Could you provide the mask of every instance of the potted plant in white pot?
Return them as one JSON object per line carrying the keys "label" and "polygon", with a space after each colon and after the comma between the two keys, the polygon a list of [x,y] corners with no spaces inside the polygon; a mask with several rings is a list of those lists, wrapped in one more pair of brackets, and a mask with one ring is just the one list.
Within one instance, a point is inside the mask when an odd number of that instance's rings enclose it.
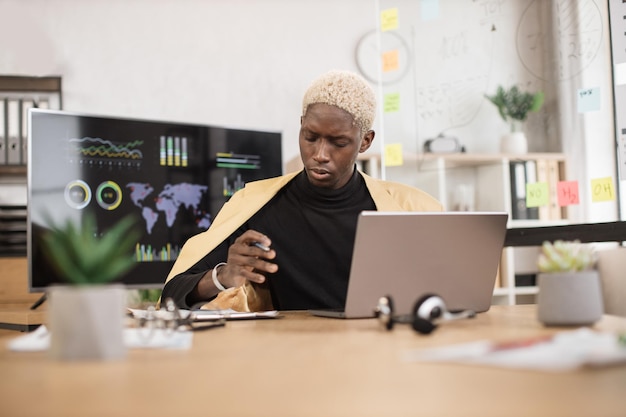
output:
{"label": "potted plant in white pot", "polygon": [[599,274],[595,268],[596,258],[593,248],[588,244],[583,244],[578,241],[557,241],[553,243],[543,242],[538,261],[539,273],[537,278],[539,290],[538,295],[538,319],[547,326],[574,326],[591,325],[600,319],[603,313],[603,301]]}
{"label": "potted plant in white pot", "polygon": [[513,86],[507,89],[499,85],[495,95],[486,95],[484,96],[496,106],[502,119],[510,125],[510,132],[501,138],[500,149],[501,153],[516,154],[523,154],[527,152],[528,148],[526,135],[522,130],[522,124],[527,119],[529,112],[536,112],[542,107],[544,100],[544,93],[540,91],[533,93],[523,91],[516,86]]}
{"label": "potted plant in white pot", "polygon": [[48,296],[49,302],[48,323],[51,333],[50,352],[53,358],[67,360],[96,359],[117,359],[125,356],[126,352],[123,339],[124,316],[126,304],[126,291],[124,286],[111,283],[129,270],[134,264],[133,249],[139,237],[139,232],[134,228],[135,220],[130,217],[123,218],[103,236],[99,238],[95,218],[86,214],[79,226],[70,220],[58,226],[48,217],[48,227],[44,234],[42,247],[51,265],[67,284],[50,287]]}

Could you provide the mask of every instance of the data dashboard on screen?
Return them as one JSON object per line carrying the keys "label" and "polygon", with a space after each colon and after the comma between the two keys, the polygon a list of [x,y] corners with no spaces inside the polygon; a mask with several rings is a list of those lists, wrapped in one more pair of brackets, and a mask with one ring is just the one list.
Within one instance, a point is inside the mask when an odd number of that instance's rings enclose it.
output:
{"label": "data dashboard on screen", "polygon": [[102,236],[117,222],[128,215],[134,216],[142,234],[130,256],[135,260],[134,268],[118,281],[132,288],[147,288],[162,284],[187,239],[207,229],[221,207],[232,194],[251,181],[282,175],[281,133],[160,121],[101,116],[35,109],[29,113],[28,167],[28,246],[29,288],[31,292],[41,292],[51,285],[63,282],[49,263],[42,249],[42,236],[49,227],[47,220],[59,224],[69,219],[80,225],[86,214],[95,216],[97,229],[92,232]]}

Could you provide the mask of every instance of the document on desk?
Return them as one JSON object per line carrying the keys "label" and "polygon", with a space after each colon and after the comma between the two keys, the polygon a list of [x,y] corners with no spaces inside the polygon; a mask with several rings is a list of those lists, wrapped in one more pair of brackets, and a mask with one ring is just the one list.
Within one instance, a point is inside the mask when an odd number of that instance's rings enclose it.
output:
{"label": "document on desk", "polygon": [[[204,321],[225,319],[228,320],[255,319],[263,319],[279,317],[279,312],[276,310],[257,312],[238,312],[232,309],[222,310],[206,310],[201,309],[197,310],[179,310],[182,319],[187,319],[191,313],[194,321]],[[128,309],[134,318],[148,318],[148,310],[134,309]],[[154,314],[156,318],[161,318],[173,314],[162,309],[152,311],[151,314]]]}
{"label": "document on desk", "polygon": [[279,312],[275,310],[258,312],[238,312],[230,309],[226,310],[204,310],[193,310],[191,311],[196,320],[224,319],[228,320],[247,319],[260,319],[275,318],[279,316]]}
{"label": "document on desk", "polygon": [[626,367],[626,345],[623,340],[626,336],[613,333],[600,332],[585,328],[561,332],[552,336],[529,339],[514,340],[509,342],[494,342],[485,340],[430,349],[411,350],[404,354],[403,359],[407,361],[434,362],[450,362],[464,364],[483,365],[524,370],[555,372],[568,371],[585,367],[603,367],[621,365]]}
{"label": "document on desk", "polygon": [[[126,347],[132,349],[139,348],[179,349],[186,350],[191,348],[193,339],[193,333],[188,331],[170,331],[163,329],[150,329],[126,328],[123,333],[124,343]],[[45,325],[41,325],[37,329],[30,333],[14,338],[8,342],[8,349],[13,351],[28,352],[45,351],[49,349],[50,345],[50,332]]]}

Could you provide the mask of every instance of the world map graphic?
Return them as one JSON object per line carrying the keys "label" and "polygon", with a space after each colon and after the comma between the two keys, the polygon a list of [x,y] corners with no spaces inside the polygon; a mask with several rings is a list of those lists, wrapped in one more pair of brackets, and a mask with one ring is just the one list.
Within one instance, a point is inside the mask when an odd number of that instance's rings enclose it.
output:
{"label": "world map graphic", "polygon": [[149,204],[149,198],[155,191],[153,187],[148,183],[130,182],[125,187],[130,190],[130,197],[136,207],[141,209],[142,218],[144,219],[147,233],[151,234],[155,225],[161,216],[163,216],[168,227],[172,227],[181,209],[190,210],[196,218],[198,228],[205,230],[211,225],[211,216],[200,207],[202,199],[208,190],[208,186],[187,183],[173,184],[166,184],[154,199],[154,206]]}

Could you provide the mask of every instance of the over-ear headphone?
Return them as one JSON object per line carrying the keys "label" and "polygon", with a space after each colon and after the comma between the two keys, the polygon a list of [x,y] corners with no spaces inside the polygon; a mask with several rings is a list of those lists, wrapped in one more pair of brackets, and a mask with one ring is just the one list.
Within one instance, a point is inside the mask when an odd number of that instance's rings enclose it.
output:
{"label": "over-ear headphone", "polygon": [[436,329],[440,322],[475,317],[475,312],[471,310],[453,311],[448,310],[442,298],[435,294],[425,294],[416,301],[411,315],[397,316],[394,315],[394,305],[392,297],[388,295],[380,298],[377,306],[374,311],[376,316],[381,324],[388,330],[392,329],[395,323],[407,323],[411,324],[414,330],[421,334],[429,334]]}

